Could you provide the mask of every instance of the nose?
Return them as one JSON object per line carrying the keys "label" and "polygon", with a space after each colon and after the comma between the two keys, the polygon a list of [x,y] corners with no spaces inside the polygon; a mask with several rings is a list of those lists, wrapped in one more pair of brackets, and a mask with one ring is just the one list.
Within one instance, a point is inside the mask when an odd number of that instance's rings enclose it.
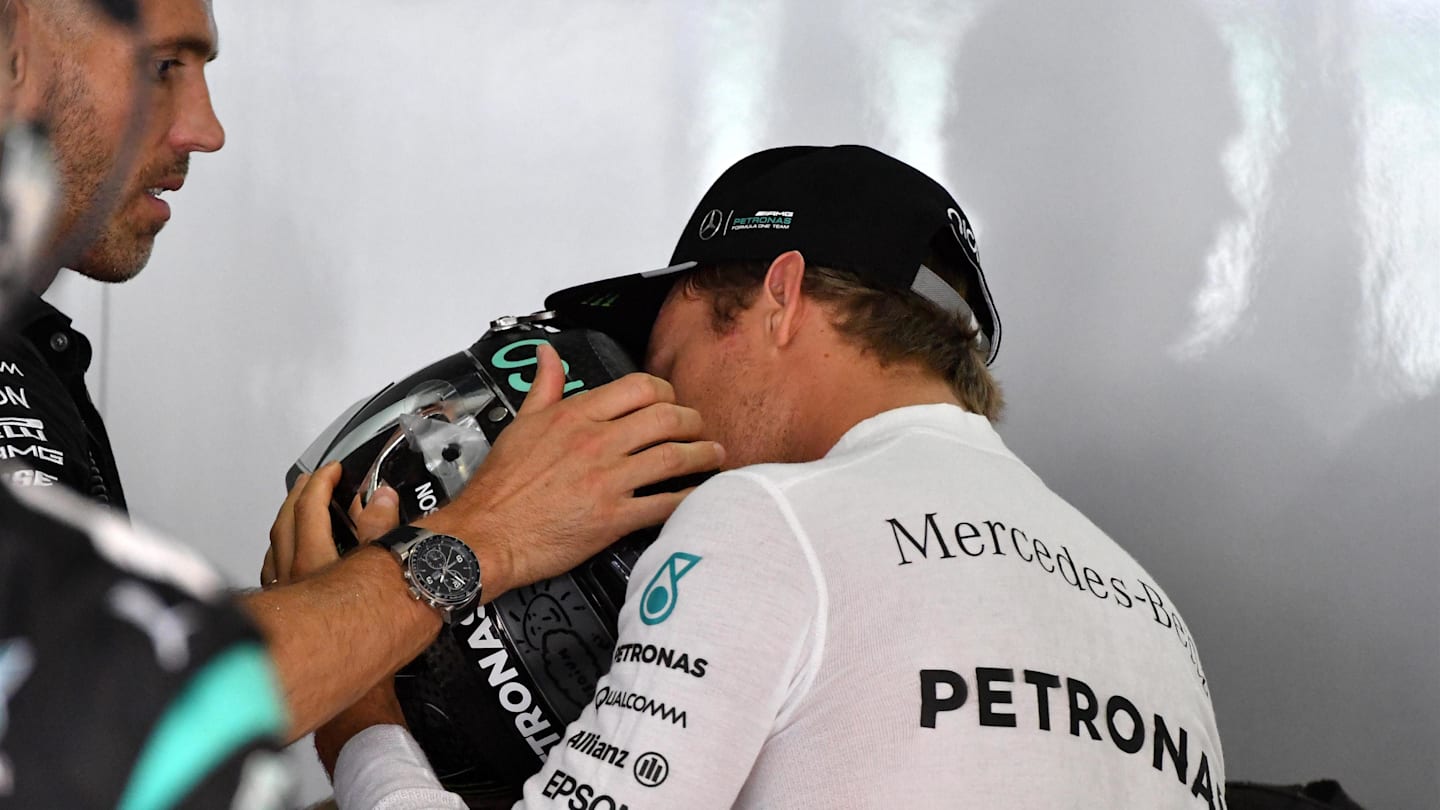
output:
{"label": "nose", "polygon": [[201,152],[209,153],[219,151],[225,143],[225,131],[213,108],[207,84],[203,78],[193,83],[182,96],[170,134],[171,145],[180,153]]}

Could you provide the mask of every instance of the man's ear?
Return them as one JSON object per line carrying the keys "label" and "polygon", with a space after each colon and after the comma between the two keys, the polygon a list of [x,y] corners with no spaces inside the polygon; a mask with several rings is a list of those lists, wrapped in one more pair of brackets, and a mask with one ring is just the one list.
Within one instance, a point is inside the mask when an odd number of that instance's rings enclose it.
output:
{"label": "man's ear", "polygon": [[766,320],[767,331],[777,346],[786,346],[793,340],[804,320],[808,307],[803,292],[803,283],[805,272],[805,260],[801,252],[793,250],[780,255],[772,262],[765,277],[762,297],[767,309]]}
{"label": "man's ear", "polygon": [[30,112],[21,88],[26,88],[29,77],[31,55],[34,45],[31,13],[28,0],[7,0],[0,14],[0,68],[0,83],[4,84],[3,96],[6,112],[23,116]]}

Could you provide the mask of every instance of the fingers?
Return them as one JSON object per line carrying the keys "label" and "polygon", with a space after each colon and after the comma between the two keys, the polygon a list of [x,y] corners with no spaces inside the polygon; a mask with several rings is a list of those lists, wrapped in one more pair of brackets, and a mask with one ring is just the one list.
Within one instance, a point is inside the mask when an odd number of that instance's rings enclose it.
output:
{"label": "fingers", "polygon": [[617,527],[622,535],[660,524],[667,520],[679,505],[696,487],[692,487],[677,492],[669,493],[661,493],[631,499],[621,514]]}
{"label": "fingers", "polygon": [[617,536],[624,536],[630,533],[660,525],[669,519],[683,500],[696,490],[695,486],[686,489],[652,494],[642,497],[633,497],[623,504],[614,517],[612,526]]}
{"label": "fingers", "polygon": [[562,400],[566,374],[563,363],[555,349],[546,342],[536,346],[536,355],[538,363],[535,379],[518,413],[525,414],[539,410]]}
{"label": "fingers", "polygon": [[617,470],[618,486],[625,490],[632,490],[677,477],[719,469],[723,465],[725,454],[722,445],[711,441],[696,441],[692,442],[667,442],[656,445],[631,456]]}
{"label": "fingers", "polygon": [[692,441],[702,438],[704,426],[699,413],[693,409],[660,401],[614,421],[614,428],[611,433],[614,448],[622,452],[634,452],[658,443],[672,441]]}
{"label": "fingers", "polygon": [[[271,546],[265,556],[261,571],[261,587],[293,582],[321,569],[338,559],[331,523],[330,503],[342,475],[340,464],[332,462],[313,473],[299,477],[282,505],[270,532]],[[399,498],[392,488],[382,487],[372,496],[370,504],[364,509],[352,508],[351,515],[356,524],[358,537],[363,542],[369,542],[398,524]]]}
{"label": "fingers", "polygon": [[[347,515],[352,525],[357,524],[365,508],[365,503],[360,493],[357,493],[352,499],[349,507],[347,510]],[[374,497],[379,494],[378,488],[375,494],[371,496],[373,501]],[[388,485],[382,485],[381,489],[388,488]]]}
{"label": "fingers", "polygon": [[717,442],[703,441],[704,425],[698,411],[669,403],[655,403],[608,424],[603,446],[610,452],[625,456],[611,468],[616,470],[621,488],[628,490],[656,483],[672,477],[717,469],[723,461],[725,451]]}
{"label": "fingers", "polygon": [[281,583],[298,580],[324,567],[338,558],[332,530],[329,506],[335,487],[339,482],[342,471],[339,464],[333,462],[319,469],[311,476],[295,505],[295,549],[289,569],[277,566]]}
{"label": "fingers", "polygon": [[657,403],[673,403],[675,399],[674,389],[669,382],[652,375],[636,372],[599,387],[584,396],[574,400],[575,405],[586,418],[596,421],[610,421]]}
{"label": "fingers", "polygon": [[[657,404],[675,402],[675,393],[669,382],[652,375],[636,372],[602,386],[574,399],[571,407],[588,421],[608,422]],[[537,374],[518,415],[530,415],[562,401],[566,381],[566,374],[563,362],[552,346],[546,343],[537,346]],[[678,437],[662,436],[657,440]]]}
{"label": "fingers", "polygon": [[275,575],[274,551],[273,546],[267,549],[262,565],[260,576],[260,583],[262,588],[268,587],[278,579]]}
{"label": "fingers", "polygon": [[399,525],[399,494],[387,485],[379,488],[371,497],[369,502],[364,508],[353,514],[357,538],[362,544],[371,542]]}
{"label": "fingers", "polygon": [[333,462],[324,466],[310,477],[295,506],[295,517],[297,554],[301,544],[312,539],[318,534],[329,536],[331,531],[329,505],[335,487],[339,481],[342,469],[338,463]]}
{"label": "fingers", "polygon": [[262,567],[261,582],[263,588],[277,583],[281,571],[289,572],[293,558],[295,543],[295,507],[310,477],[309,473],[299,476],[278,511],[270,531],[271,544]]}
{"label": "fingers", "polygon": [[[625,456],[664,442],[693,441],[703,438],[704,426],[700,414],[695,410],[663,401],[643,405],[634,411],[619,414],[613,419],[591,421],[588,416],[572,419],[565,425],[563,419],[542,432],[546,441],[559,443],[572,451],[589,443],[598,451],[614,456]],[[635,386],[625,400],[614,398],[602,403],[602,408],[623,407],[650,399],[643,391],[658,392],[648,385],[654,379],[637,376],[631,382]],[[586,397],[599,397],[603,388]]]}

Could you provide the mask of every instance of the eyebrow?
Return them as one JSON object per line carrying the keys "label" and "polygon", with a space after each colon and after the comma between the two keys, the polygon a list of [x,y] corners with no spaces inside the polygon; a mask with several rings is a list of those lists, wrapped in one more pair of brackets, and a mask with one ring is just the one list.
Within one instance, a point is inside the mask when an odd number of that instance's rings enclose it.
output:
{"label": "eyebrow", "polygon": [[202,56],[206,62],[213,62],[219,55],[219,47],[217,43],[203,37],[184,35],[164,39],[151,44],[150,48],[156,51],[175,50],[188,52]]}

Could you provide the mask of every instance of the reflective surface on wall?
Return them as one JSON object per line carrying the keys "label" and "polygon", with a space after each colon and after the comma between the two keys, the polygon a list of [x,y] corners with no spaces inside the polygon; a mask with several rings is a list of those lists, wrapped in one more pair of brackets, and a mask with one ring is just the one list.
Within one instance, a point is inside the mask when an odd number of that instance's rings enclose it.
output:
{"label": "reflective surface on wall", "polygon": [[212,68],[215,99],[230,139],[223,153],[198,157],[150,268],[134,283],[107,292],[78,281],[57,291],[102,347],[96,377],[137,516],[203,546],[241,584],[253,582],[288,463],[352,399],[471,341],[493,315],[533,310],[549,290],[594,276],[662,265],[697,195],[720,169],[747,152],[777,144],[864,142],[892,152],[947,182],[972,217],[1007,335],[997,368],[1012,405],[1001,432],[1022,457],[1148,567],[1184,610],[1211,679],[1231,778],[1281,782],[1336,777],[1367,807],[1431,806],[1440,794],[1440,537],[1440,12],[1431,0],[1184,2],[1020,0],[959,2],[797,0],[768,4],[623,2],[488,4],[465,0],[216,0],[224,54]]}

